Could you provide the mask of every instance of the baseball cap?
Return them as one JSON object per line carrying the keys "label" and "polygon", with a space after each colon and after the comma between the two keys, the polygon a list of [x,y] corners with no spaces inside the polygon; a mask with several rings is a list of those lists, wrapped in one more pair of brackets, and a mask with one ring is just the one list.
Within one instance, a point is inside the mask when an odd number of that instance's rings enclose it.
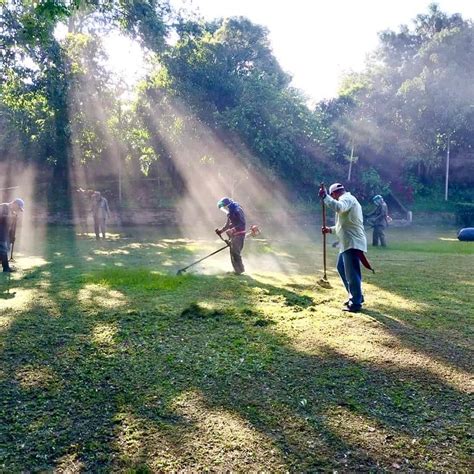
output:
{"label": "baseball cap", "polygon": [[16,198],[13,202],[17,204],[19,208],[23,213],[24,210],[24,203],[23,199],[19,198]]}
{"label": "baseball cap", "polygon": [[331,194],[336,191],[345,190],[344,186],[340,183],[333,183],[329,188],[329,194]]}

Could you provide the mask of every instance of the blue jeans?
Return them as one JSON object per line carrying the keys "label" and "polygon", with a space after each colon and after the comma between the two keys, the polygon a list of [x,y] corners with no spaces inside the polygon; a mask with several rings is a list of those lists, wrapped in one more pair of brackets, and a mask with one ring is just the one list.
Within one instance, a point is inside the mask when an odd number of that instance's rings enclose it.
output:
{"label": "blue jeans", "polygon": [[355,249],[349,249],[344,252],[339,254],[337,265],[337,269],[347,291],[350,295],[350,298],[353,306],[360,307],[364,301],[362,290],[362,278],[359,258]]}

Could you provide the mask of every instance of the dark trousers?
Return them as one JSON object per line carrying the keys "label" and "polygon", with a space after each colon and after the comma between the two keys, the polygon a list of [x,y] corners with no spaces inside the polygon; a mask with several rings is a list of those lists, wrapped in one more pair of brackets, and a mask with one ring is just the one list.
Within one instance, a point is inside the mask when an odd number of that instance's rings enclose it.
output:
{"label": "dark trousers", "polygon": [[350,296],[351,303],[356,307],[360,307],[364,301],[364,298],[362,292],[362,277],[359,257],[355,249],[349,249],[344,252],[339,254],[337,265],[337,269],[345,287]]}
{"label": "dark trousers", "polygon": [[0,260],[2,265],[3,271],[8,271],[9,269],[9,264],[8,249],[9,245],[6,243],[0,243]]}
{"label": "dark trousers", "polygon": [[8,241],[0,241],[0,259],[3,269],[3,271],[8,271],[10,267],[9,266],[9,259],[8,254],[10,246],[10,242]]}
{"label": "dark trousers", "polygon": [[380,226],[376,225],[373,229],[373,238],[372,242],[373,246],[378,246],[380,240],[380,242],[381,246],[385,247],[386,245],[386,240],[384,230],[384,226]]}
{"label": "dark trousers", "polygon": [[243,273],[245,270],[242,259],[241,254],[244,244],[245,234],[235,236],[231,239],[230,250],[231,261],[235,272],[239,274]]}
{"label": "dark trousers", "polygon": [[97,241],[98,240],[100,239],[100,233],[102,233],[104,240],[106,237],[106,218],[102,218],[97,216],[93,216],[94,218],[94,229]]}
{"label": "dark trousers", "polygon": [[1,264],[2,262],[3,271],[7,271],[9,268],[8,258],[8,254],[4,252],[1,252],[0,254]]}

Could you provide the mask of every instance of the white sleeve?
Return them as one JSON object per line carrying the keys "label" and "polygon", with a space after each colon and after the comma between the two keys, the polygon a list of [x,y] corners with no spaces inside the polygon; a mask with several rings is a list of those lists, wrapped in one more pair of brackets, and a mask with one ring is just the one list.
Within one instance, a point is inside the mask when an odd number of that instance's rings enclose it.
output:
{"label": "white sleeve", "polygon": [[348,199],[344,199],[344,195],[343,194],[339,200],[337,200],[333,199],[328,193],[324,198],[324,202],[327,206],[333,210],[338,213],[345,212],[351,209],[351,208],[353,204],[352,200]]}

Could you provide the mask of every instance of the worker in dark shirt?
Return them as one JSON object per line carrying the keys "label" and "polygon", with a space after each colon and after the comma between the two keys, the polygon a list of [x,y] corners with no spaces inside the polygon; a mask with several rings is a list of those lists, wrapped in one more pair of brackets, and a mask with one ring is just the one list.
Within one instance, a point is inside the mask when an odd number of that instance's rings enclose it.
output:
{"label": "worker in dark shirt", "polygon": [[220,236],[222,233],[226,232],[230,242],[230,250],[231,262],[234,269],[235,273],[239,275],[245,271],[241,255],[244,244],[246,229],[246,224],[244,212],[242,208],[238,203],[227,197],[223,197],[218,203],[218,208],[227,214],[227,220],[225,226],[214,231]]}
{"label": "worker in dark shirt", "polygon": [[92,204],[91,211],[93,215],[94,223],[94,229],[97,241],[100,240],[100,233],[102,233],[103,239],[106,240],[106,224],[107,220],[110,216],[110,211],[107,199],[101,195],[100,191],[96,191],[92,197]]}
{"label": "worker in dark shirt", "polygon": [[19,212],[24,212],[24,201],[17,197],[14,201],[0,204],[0,258],[4,272],[12,272],[13,270],[9,265],[8,254],[11,245],[15,239],[16,222]]}
{"label": "worker in dark shirt", "polygon": [[366,216],[368,222],[373,228],[373,233],[372,246],[378,246],[380,241],[381,247],[386,247],[387,243],[385,233],[385,229],[391,219],[388,215],[388,208],[386,203],[381,195],[375,195],[372,200],[376,207],[373,211]]}

